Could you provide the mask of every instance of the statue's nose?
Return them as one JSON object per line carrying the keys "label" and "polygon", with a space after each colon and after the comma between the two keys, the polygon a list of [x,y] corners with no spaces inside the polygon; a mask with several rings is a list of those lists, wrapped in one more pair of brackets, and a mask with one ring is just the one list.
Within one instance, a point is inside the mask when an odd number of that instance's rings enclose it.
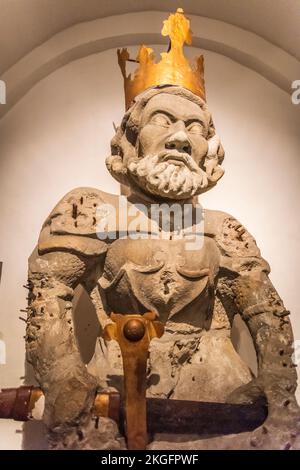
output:
{"label": "statue's nose", "polygon": [[191,147],[190,142],[187,135],[183,130],[179,130],[179,131],[171,135],[165,144],[165,148],[168,149],[175,149],[179,151],[180,152],[184,152],[190,154],[191,154]]}

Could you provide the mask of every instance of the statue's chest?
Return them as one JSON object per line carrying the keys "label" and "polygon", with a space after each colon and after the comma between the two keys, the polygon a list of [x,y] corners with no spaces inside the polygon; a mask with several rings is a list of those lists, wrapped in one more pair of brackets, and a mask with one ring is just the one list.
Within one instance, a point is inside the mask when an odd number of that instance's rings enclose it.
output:
{"label": "statue's chest", "polygon": [[189,245],[185,240],[119,239],[110,246],[106,258],[103,274],[99,281],[100,286],[106,299],[107,306],[110,310],[121,313],[143,313],[147,311],[156,311],[163,320],[183,311],[186,307],[200,298],[205,305],[211,301],[215,278],[219,268],[219,252],[213,240],[204,236],[200,244],[196,249]]}

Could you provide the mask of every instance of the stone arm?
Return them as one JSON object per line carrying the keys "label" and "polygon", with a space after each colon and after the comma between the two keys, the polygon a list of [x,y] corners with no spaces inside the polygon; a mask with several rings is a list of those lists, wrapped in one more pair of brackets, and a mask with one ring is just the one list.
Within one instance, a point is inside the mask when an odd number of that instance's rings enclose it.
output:
{"label": "stone arm", "polygon": [[41,255],[35,250],[29,261],[29,302],[26,337],[27,355],[29,362],[33,365],[36,377],[46,397],[46,404],[44,418],[46,425],[51,428],[68,424],[75,424],[84,411],[88,411],[92,405],[95,394],[96,384],[95,379],[87,373],[86,367],[81,359],[75,337],[72,316],[72,300],[75,288],[87,274],[91,266],[91,260],[78,255],[61,251],[52,252]]}
{"label": "stone arm", "polygon": [[97,385],[94,378],[87,372],[86,365],[82,362],[74,333],[72,314],[72,301],[74,290],[78,284],[85,284],[88,279],[90,283],[96,269],[100,269],[104,261],[107,248],[107,244],[97,238],[97,208],[103,201],[102,193],[92,188],[78,188],[67,194],[58,204],[47,219],[42,228],[37,247],[29,260],[29,299],[26,342],[28,360],[33,366],[37,380],[44,392],[46,397],[44,421],[50,430],[59,433],[71,427],[76,427],[89,412],[93,402]]}
{"label": "stone arm", "polygon": [[290,398],[295,393],[297,382],[296,370],[292,361],[293,347],[293,335],[290,321],[288,317],[289,313],[285,308],[283,303],[268,277],[267,273],[259,270],[254,270],[247,274],[243,273],[231,282],[231,291],[236,308],[240,313],[248,328],[252,337],[257,355],[258,369],[258,376],[255,382],[260,389],[266,394],[268,401],[283,406],[289,406]]}
{"label": "stone arm", "polygon": [[236,390],[228,397],[228,401],[248,401],[262,394],[266,395],[269,405],[275,405],[279,407],[292,407],[295,402],[294,394],[297,386],[297,379],[295,367],[292,361],[293,347],[293,336],[290,321],[288,317],[289,313],[285,308],[282,301],[268,277],[269,266],[262,258],[253,238],[239,222],[229,216],[223,222],[222,231],[216,239],[221,252],[221,268],[218,289],[218,293],[231,320],[234,314],[240,313],[248,328],[252,337],[257,356],[258,366],[258,376],[251,383]]}

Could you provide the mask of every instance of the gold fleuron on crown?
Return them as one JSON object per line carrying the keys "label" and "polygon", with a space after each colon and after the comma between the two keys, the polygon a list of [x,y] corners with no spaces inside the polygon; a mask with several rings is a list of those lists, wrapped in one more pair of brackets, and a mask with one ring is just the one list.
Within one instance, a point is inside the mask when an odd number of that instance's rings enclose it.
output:
{"label": "gold fleuron on crown", "polygon": [[143,91],[152,87],[166,85],[174,85],[181,86],[191,91],[205,100],[204,70],[203,59],[202,55],[197,58],[195,65],[191,65],[184,55],[183,50],[184,43],[191,44],[192,40],[192,34],[190,28],[190,21],[185,17],[182,9],[178,8],[175,14],[171,14],[168,19],[164,21],[162,30],[161,32],[163,36],[169,36],[170,40],[170,44],[168,52],[161,53],[161,58],[160,62],[156,63],[152,49],[143,45],[140,47],[136,61],[139,64],[133,75],[126,75],[126,61],[132,61],[129,57],[127,49],[118,50],[118,62],[121,69],[124,81],[126,109],[128,109],[135,97]]}

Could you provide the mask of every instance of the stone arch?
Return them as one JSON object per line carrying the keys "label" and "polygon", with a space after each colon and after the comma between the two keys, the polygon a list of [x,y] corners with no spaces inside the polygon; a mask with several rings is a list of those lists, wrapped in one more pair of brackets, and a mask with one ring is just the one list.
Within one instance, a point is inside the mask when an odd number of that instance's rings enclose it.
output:
{"label": "stone arch", "polygon": [[[108,49],[120,47],[125,45],[150,44],[164,44],[167,40],[160,35],[161,24],[165,17],[165,12],[150,11],[117,15],[77,24],[58,33],[25,56],[7,71],[2,78],[6,84],[7,90],[7,98],[6,103],[0,107],[0,118],[6,114],[35,84],[56,70],[73,61]],[[288,93],[291,91],[291,84],[299,74],[299,62],[291,55],[257,35],[243,29],[221,21],[199,16],[189,15],[193,26],[193,46],[221,54],[255,71]]]}

